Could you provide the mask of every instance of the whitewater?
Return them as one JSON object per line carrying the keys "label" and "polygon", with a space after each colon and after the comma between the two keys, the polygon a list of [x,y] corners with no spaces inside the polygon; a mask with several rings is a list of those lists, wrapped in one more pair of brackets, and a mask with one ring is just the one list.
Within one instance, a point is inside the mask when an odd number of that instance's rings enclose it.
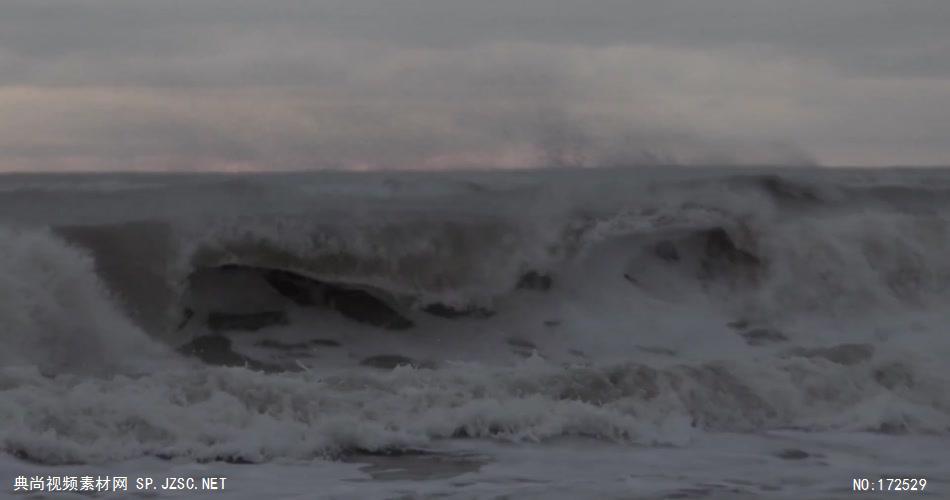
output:
{"label": "whitewater", "polygon": [[[46,474],[217,475],[230,478],[224,493],[147,492],[148,497],[261,498],[853,498],[852,478],[927,478],[924,498],[950,498],[950,366],[950,172],[936,169],[714,168],[607,168],[493,172],[0,175],[0,495],[13,495],[13,476]],[[87,498],[81,494],[49,493],[45,498]]]}

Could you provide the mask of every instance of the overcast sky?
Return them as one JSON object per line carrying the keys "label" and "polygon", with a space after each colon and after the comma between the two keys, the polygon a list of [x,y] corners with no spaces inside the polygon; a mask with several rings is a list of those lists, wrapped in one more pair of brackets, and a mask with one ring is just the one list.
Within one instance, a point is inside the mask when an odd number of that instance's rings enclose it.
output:
{"label": "overcast sky", "polygon": [[839,165],[950,164],[950,0],[0,0],[0,170],[235,170],[325,168],[440,168],[462,166],[600,165],[658,163],[778,163]]}

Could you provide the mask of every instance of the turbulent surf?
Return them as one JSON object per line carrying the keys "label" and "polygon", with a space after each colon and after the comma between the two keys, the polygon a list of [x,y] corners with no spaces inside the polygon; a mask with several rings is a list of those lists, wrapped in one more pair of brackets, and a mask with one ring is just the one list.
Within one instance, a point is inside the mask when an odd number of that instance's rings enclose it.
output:
{"label": "turbulent surf", "polygon": [[950,317],[950,176],[939,171],[862,171],[807,169],[604,169],[493,173],[374,174],[4,176],[0,183],[0,445],[5,453],[42,464],[97,463],[143,457],[259,462],[419,449],[446,438],[479,438],[520,443],[574,436],[639,445],[685,446],[699,434],[716,431],[751,433],[781,429],[950,434],[950,345],[945,326]]}

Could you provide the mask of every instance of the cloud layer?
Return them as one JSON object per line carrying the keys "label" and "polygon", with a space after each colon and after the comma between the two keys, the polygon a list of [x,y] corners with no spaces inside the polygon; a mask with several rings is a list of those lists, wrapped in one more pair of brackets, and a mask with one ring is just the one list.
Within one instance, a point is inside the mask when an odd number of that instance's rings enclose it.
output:
{"label": "cloud layer", "polygon": [[949,163],[950,94],[950,2],[933,0],[905,2],[874,0],[672,0],[661,2],[630,0],[485,0],[477,2],[457,0],[83,0],[5,0],[0,17],[0,170],[242,170],[318,168],[434,168],[465,166],[603,165],[657,163],[814,163],[873,165]]}

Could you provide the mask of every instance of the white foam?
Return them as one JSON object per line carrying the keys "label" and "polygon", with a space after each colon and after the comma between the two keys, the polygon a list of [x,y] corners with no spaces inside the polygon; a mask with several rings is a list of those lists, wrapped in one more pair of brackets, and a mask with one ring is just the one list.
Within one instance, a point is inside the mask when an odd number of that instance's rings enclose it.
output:
{"label": "white foam", "polygon": [[112,372],[116,369],[143,370],[143,364],[165,351],[136,327],[118,308],[94,272],[92,260],[80,251],[70,247],[44,230],[0,229],[0,341],[3,347],[0,353],[0,366],[35,366],[48,373],[91,373]]}

